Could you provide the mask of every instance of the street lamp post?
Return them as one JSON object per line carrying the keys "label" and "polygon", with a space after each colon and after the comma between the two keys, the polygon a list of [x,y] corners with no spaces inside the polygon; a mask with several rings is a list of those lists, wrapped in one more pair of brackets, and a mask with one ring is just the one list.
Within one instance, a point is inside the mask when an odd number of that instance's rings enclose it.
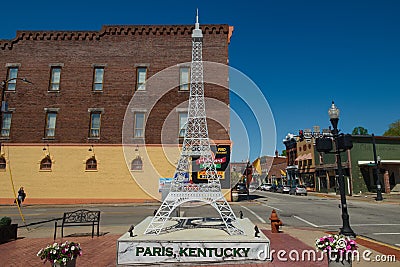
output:
{"label": "street lamp post", "polygon": [[335,105],[333,101],[331,107],[328,111],[331,123],[333,127],[332,133],[335,144],[335,152],[337,164],[338,173],[339,181],[339,187],[341,203],[342,215],[342,222],[343,224],[341,229],[340,227],[340,234],[348,236],[356,236],[356,235],[350,226],[349,216],[347,208],[346,198],[345,191],[345,186],[343,173],[341,159],[339,141],[339,131],[337,127],[338,125],[340,111]]}
{"label": "street lamp post", "polygon": [[[26,83],[32,84],[32,82],[31,82],[25,78],[9,78],[11,79],[4,80],[0,82],[2,92],[1,93],[1,99],[0,118],[0,137],[2,134],[1,132],[3,128],[3,113],[8,111],[8,107],[6,102],[5,100],[5,96],[6,88],[7,84],[11,81],[18,80],[20,80]],[[1,142],[0,145],[1,147]]]}
{"label": "street lamp post", "polygon": [[376,181],[377,191],[376,201],[381,201],[383,200],[382,193],[381,185],[378,173],[378,166],[380,162],[378,159],[376,151],[376,143],[374,134],[372,134],[373,153],[374,155],[374,177]]}

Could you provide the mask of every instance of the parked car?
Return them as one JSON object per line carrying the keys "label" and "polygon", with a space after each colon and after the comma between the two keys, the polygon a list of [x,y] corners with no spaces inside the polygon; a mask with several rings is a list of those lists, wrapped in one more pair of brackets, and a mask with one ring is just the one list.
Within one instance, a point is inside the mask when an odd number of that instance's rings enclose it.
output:
{"label": "parked car", "polygon": [[260,190],[265,191],[270,191],[270,190],[272,186],[272,184],[270,183],[265,183],[260,185]]}
{"label": "parked car", "polygon": [[305,186],[303,185],[296,185],[296,186],[291,188],[289,193],[292,195],[292,194],[297,195],[303,195],[303,193],[306,197],[307,195],[307,191]]}
{"label": "parked car", "polygon": [[284,185],[282,189],[282,193],[284,193],[285,195],[285,193],[289,194],[291,189],[292,188],[288,185]]}
{"label": "parked car", "polygon": [[288,194],[290,190],[290,186],[286,185],[280,185],[282,184],[278,185],[272,190],[275,190],[276,193]]}
{"label": "parked car", "polygon": [[237,185],[236,183],[235,190],[240,194],[247,194],[248,192],[247,187],[245,183],[238,183]]}

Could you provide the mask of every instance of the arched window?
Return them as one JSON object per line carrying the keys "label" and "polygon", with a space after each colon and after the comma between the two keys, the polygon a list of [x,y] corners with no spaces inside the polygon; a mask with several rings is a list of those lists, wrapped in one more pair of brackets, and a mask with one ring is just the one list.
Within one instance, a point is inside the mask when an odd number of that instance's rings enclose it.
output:
{"label": "arched window", "polygon": [[86,162],[86,170],[97,170],[97,161],[94,155],[93,157],[89,158]]}
{"label": "arched window", "polygon": [[52,161],[50,157],[51,156],[47,156],[41,160],[40,165],[40,170],[51,170],[52,165]]}
{"label": "arched window", "polygon": [[6,161],[4,157],[5,156],[0,156],[0,169],[4,169],[2,170],[6,169]]}
{"label": "arched window", "polygon": [[131,170],[142,170],[143,168],[143,163],[141,158],[140,157],[139,155],[138,157],[137,157],[132,161],[131,166]]}

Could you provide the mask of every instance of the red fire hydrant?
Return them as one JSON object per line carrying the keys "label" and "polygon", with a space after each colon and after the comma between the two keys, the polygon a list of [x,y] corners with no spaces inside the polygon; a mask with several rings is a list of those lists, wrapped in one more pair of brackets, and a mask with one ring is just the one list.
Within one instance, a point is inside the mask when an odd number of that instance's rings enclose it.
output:
{"label": "red fire hydrant", "polygon": [[282,226],[283,224],[282,222],[277,215],[275,209],[273,209],[270,216],[269,220],[271,221],[271,232],[274,233],[279,233],[279,226]]}

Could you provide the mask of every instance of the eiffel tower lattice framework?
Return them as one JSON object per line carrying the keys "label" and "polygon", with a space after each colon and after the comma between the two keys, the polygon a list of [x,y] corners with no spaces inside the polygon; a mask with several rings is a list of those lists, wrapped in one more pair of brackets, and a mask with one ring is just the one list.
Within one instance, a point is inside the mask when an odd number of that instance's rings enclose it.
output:
{"label": "eiffel tower lattice framework", "polygon": [[[245,233],[232,223],[237,222],[236,217],[221,191],[221,186],[212,154],[208,133],[206,117],[204,94],[203,73],[202,50],[203,35],[198,22],[198,13],[196,19],[195,28],[192,33],[192,52],[190,92],[187,125],[182,147],[181,153],[169,193],[156,213],[146,230],[145,234],[159,235],[162,232],[166,223],[170,218],[171,214],[176,208],[185,203],[195,201],[204,202],[212,206],[218,211],[229,235],[241,235]],[[203,164],[208,182],[196,184],[189,183],[189,167],[192,157],[199,157]]]}

